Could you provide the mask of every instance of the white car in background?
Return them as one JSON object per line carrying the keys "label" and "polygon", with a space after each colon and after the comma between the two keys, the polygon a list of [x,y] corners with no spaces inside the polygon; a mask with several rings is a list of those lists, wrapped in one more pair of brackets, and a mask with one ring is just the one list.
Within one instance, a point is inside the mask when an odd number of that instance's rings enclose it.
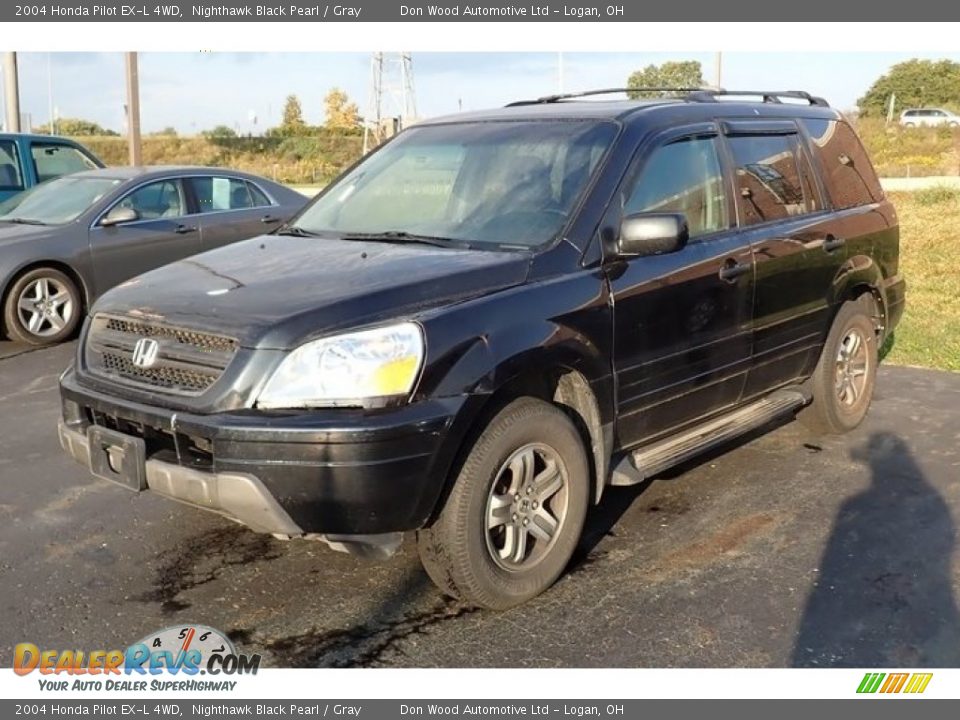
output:
{"label": "white car in background", "polygon": [[951,127],[960,127],[960,116],[950,111],[939,108],[912,108],[903,111],[900,117],[900,124],[906,127],[933,126],[938,126],[945,125]]}

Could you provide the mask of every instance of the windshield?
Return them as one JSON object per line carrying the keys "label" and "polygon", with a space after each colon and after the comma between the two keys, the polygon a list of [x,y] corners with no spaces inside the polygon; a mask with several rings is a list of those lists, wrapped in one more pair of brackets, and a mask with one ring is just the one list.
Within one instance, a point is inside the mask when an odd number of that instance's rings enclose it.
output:
{"label": "windshield", "polygon": [[123,180],[112,178],[86,177],[77,177],[65,176],[46,182],[32,189],[16,195],[0,205],[0,222],[21,222],[48,225],[64,224],[73,221],[108,192],[120,184]]}
{"label": "windshield", "polygon": [[425,126],[411,129],[364,161],[316,200],[295,222],[295,227],[311,233],[341,236],[388,234],[396,238],[406,235],[448,240],[475,247],[483,244],[534,247],[558,236],[618,129],[610,122],[582,121],[513,121]]}

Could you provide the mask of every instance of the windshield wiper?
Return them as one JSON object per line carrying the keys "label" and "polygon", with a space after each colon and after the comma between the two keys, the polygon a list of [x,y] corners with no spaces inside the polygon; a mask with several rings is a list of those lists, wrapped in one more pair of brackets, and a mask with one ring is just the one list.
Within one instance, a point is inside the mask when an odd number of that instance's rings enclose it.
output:
{"label": "windshield wiper", "polygon": [[292,225],[282,227],[274,232],[275,235],[280,235],[300,237],[318,237],[318,234],[307,230],[299,226]]}
{"label": "windshield wiper", "polygon": [[15,224],[45,226],[49,224],[39,220],[15,217],[9,218],[0,217],[0,222],[5,222]]}
{"label": "windshield wiper", "polygon": [[372,233],[358,233],[352,232],[343,234],[343,240],[363,240],[402,243],[414,243],[425,244],[438,247],[452,247],[469,249],[472,245],[468,242],[440,236],[424,235],[394,230]]}

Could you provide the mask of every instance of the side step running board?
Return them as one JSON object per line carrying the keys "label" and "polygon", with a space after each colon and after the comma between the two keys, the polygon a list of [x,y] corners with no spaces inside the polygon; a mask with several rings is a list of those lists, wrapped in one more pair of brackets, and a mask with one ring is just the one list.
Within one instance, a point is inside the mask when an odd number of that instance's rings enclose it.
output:
{"label": "side step running board", "polygon": [[613,468],[610,480],[611,485],[620,486],[637,484],[645,479],[759,427],[782,415],[798,409],[810,401],[809,395],[798,389],[791,388],[778,391],[756,402],[678,434],[629,453]]}

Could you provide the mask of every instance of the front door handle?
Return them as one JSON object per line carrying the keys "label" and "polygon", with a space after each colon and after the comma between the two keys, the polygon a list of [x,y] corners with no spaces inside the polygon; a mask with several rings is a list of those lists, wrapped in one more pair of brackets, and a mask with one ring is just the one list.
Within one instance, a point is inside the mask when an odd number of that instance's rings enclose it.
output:
{"label": "front door handle", "polygon": [[280,221],[280,218],[270,215],[266,215],[260,218],[260,222],[266,224],[270,224],[275,223]]}
{"label": "front door handle", "polygon": [[837,237],[833,235],[827,235],[822,246],[825,252],[832,252],[843,247],[845,244],[845,239]]}
{"label": "front door handle", "polygon": [[196,227],[182,224],[178,224],[174,231],[178,234],[185,234],[190,233],[196,231]]}
{"label": "front door handle", "polygon": [[751,267],[750,263],[739,263],[735,258],[728,258],[721,267],[718,274],[720,279],[730,283],[734,283],[742,275],[750,271]]}

